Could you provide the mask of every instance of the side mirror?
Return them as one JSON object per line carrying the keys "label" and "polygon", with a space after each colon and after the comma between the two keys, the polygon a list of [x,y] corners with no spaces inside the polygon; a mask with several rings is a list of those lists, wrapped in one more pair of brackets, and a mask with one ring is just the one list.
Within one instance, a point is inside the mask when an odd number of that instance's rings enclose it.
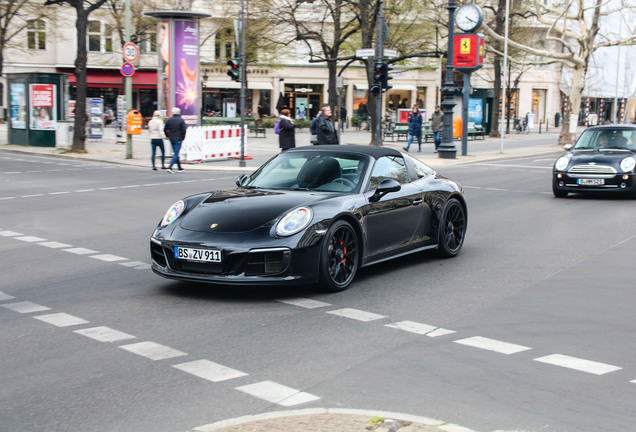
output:
{"label": "side mirror", "polygon": [[389,193],[394,192],[401,190],[401,185],[394,179],[385,179],[380,182],[375,192],[369,199],[372,202],[376,202],[380,200],[383,196]]}
{"label": "side mirror", "polygon": [[573,145],[571,144],[566,144],[562,147],[567,151],[570,151],[573,147]]}
{"label": "side mirror", "polygon": [[247,181],[249,178],[249,176],[245,174],[241,174],[240,176],[236,178],[235,182],[238,187],[240,187],[244,185]]}

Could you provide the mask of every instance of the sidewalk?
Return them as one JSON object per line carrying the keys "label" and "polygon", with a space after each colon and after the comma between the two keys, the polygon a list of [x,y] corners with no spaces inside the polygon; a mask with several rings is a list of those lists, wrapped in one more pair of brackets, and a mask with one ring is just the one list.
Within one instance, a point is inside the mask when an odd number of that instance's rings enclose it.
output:
{"label": "sidewalk", "polygon": [[[505,135],[502,152],[502,139],[486,137],[485,139],[469,140],[467,146],[467,155],[462,157],[462,144],[457,139],[454,143],[457,149],[456,159],[441,159],[434,151],[434,143],[422,143],[422,152],[417,152],[417,142],[411,145],[410,154],[436,169],[461,164],[507,159],[526,156],[555,155],[562,151],[561,147],[556,145],[560,129],[554,129],[540,134],[536,128],[533,133]],[[13,145],[8,142],[7,124],[0,124],[0,151],[70,158],[78,160],[106,162],[147,168],[151,167],[150,155],[151,149],[147,130],[143,130],[141,135],[132,136],[132,159],[126,159],[126,143],[118,143],[114,128],[106,127],[102,141],[87,140],[85,148],[88,153],[71,153],[61,148]],[[235,171],[239,173],[250,173],[280,151],[278,144],[278,135],[274,134],[273,129],[268,129],[265,137],[254,138],[252,134],[247,136],[245,155],[251,157],[244,160],[245,166],[241,168],[239,159],[230,159],[209,161],[196,164],[184,164],[185,170]],[[350,127],[341,134],[342,144],[371,145],[371,133],[367,131],[358,131]],[[296,146],[309,145],[310,135],[308,129],[301,129],[296,132]],[[385,141],[382,145],[400,150],[406,146],[406,141]],[[166,153],[171,154],[169,141],[165,140]],[[160,167],[161,163],[158,158],[156,165]]]}

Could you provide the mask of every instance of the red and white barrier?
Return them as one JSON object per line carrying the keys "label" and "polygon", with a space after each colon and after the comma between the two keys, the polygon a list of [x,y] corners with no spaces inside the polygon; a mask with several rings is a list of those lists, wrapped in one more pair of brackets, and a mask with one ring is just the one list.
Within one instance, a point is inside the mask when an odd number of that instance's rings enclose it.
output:
{"label": "red and white barrier", "polygon": [[[241,141],[240,126],[232,125],[225,125],[223,126],[211,126],[189,127],[182,145],[180,153],[180,158],[182,162],[191,163],[200,162],[217,159],[224,159],[232,157],[240,157],[241,145]],[[243,134],[247,132],[247,126],[244,126]],[[245,156],[247,144],[245,145],[244,154]]]}

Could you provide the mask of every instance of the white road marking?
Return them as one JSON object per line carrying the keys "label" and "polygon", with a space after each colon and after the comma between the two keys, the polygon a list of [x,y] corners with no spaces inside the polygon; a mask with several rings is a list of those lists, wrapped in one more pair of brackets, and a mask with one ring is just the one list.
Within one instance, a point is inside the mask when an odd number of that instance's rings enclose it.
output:
{"label": "white road marking", "polygon": [[79,255],[83,255],[92,254],[98,253],[99,252],[94,250],[78,247],[77,248],[63,249],[63,251]]}
{"label": "white road marking", "polygon": [[15,197],[4,197],[0,198],[0,200],[8,200],[15,199]]}
{"label": "white road marking", "polygon": [[134,268],[138,270],[143,270],[151,268],[151,265],[140,261],[128,261],[130,262],[126,262],[118,263],[121,265],[127,267]]}
{"label": "white road marking", "polygon": [[67,244],[53,241],[49,242],[46,242],[38,243],[39,245],[51,248],[70,248],[72,245]]}
{"label": "white road marking", "polygon": [[425,324],[411,321],[402,321],[394,323],[385,325],[387,327],[414,333],[431,337],[435,337],[440,336],[447,334],[455,333],[455,331],[448,330]]}
{"label": "white road marking", "polygon": [[446,335],[456,333],[456,331],[440,328],[438,328],[438,329],[431,332],[432,333],[427,334],[428,337],[437,337]]}
{"label": "white road marking", "polygon": [[36,242],[41,242],[46,241],[46,239],[33,236],[22,236],[20,237],[14,237],[15,239],[26,242],[31,242],[29,243]]}
{"label": "white road marking", "polygon": [[0,231],[0,236],[9,237],[21,236],[24,234],[16,232],[12,231]]}
{"label": "white road marking", "polygon": [[33,194],[20,196],[20,198],[24,198],[39,197],[44,196],[44,194],[40,194],[42,193],[38,194]]}
{"label": "white road marking", "polygon": [[4,307],[19,313],[30,313],[43,311],[50,310],[50,308],[45,306],[40,305],[32,302],[26,301],[11,303],[1,305]]}
{"label": "white road marking", "polygon": [[141,186],[139,185],[125,185],[127,186],[122,186],[121,189],[133,188],[137,188]]}
{"label": "white road marking", "polygon": [[82,190],[76,190],[73,192],[78,193],[91,192],[95,190],[96,189],[84,189]]}
{"label": "white road marking", "polygon": [[601,375],[622,369],[623,368],[611,365],[582,359],[559,354],[555,354],[533,359],[536,361],[581,371],[597,375]]}
{"label": "white road marking", "polygon": [[246,373],[233,369],[227,367],[208,360],[197,360],[195,361],[173,365],[173,367],[201,378],[214,382],[219,382],[236,378],[248,375]]}
{"label": "white road marking", "polygon": [[264,381],[257,383],[238,387],[235,389],[266,401],[283,406],[293,406],[321,399],[319,397],[270,381]]}
{"label": "white road marking", "polygon": [[508,355],[528,350],[532,348],[519,345],[504,342],[492,339],[477,336],[475,337],[453,341],[456,343],[492,351]]}
{"label": "white road marking", "polygon": [[103,187],[98,189],[101,191],[111,190],[118,189],[118,187],[117,187]]}
{"label": "white road marking", "polygon": [[36,316],[34,318],[53,325],[59,327],[65,327],[89,323],[89,321],[64,313],[55,313],[51,314]]}
{"label": "white road marking", "polygon": [[0,291],[0,301],[4,301],[13,299],[16,298]]}
{"label": "white road marking", "polygon": [[126,260],[128,259],[119,256],[108,254],[103,254],[99,255],[93,255],[89,257],[92,258],[108,262],[112,262]]}
{"label": "white road marking", "polygon": [[323,307],[331,306],[331,304],[324,302],[311,299],[303,298],[289,298],[285,299],[279,299],[276,301],[283,303],[296,306],[302,307],[308,309],[313,309]]}
{"label": "white road marking", "polygon": [[52,192],[48,194],[50,195],[55,195],[68,194],[71,192],[69,191],[62,191],[58,192]]}
{"label": "white road marking", "polygon": [[350,308],[338,309],[340,310],[329,311],[326,313],[348,318],[365,322],[372,321],[388,317],[381,315],[356,309]]}
{"label": "white road marking", "polygon": [[139,343],[120,346],[118,347],[120,348],[141,356],[154,360],[161,360],[188,355],[186,353],[163,345],[148,341]]}
{"label": "white road marking", "polygon": [[115,342],[128,339],[133,339],[136,337],[110,328],[105,326],[95,327],[86,329],[76,330],[74,332],[93,339],[102,342]]}

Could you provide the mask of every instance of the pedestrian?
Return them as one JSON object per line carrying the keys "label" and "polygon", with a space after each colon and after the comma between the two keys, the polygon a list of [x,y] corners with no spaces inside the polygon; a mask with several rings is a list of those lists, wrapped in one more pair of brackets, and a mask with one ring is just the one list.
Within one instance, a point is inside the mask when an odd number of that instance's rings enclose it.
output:
{"label": "pedestrian", "polygon": [[155,164],[156,152],[157,148],[161,151],[161,168],[166,170],[165,161],[164,134],[164,124],[161,118],[161,114],[158,110],[153,112],[153,118],[149,121],[148,126],[151,142],[151,154],[152,170],[157,170]]}
{"label": "pedestrian", "polygon": [[296,126],[293,119],[290,117],[291,113],[289,109],[284,109],[281,111],[279,129],[280,127],[279,142],[279,146],[282,152],[295,147],[295,128]]}
{"label": "pedestrian", "polygon": [[183,141],[185,138],[187,126],[180,114],[181,110],[177,107],[173,107],[171,111],[173,115],[165,122],[164,129],[164,133],[171,143],[173,151],[173,155],[167,170],[170,174],[174,173],[172,168],[176,162],[178,168],[178,172],[183,172],[184,170],[181,166],[179,156],[180,149]]}
{"label": "pedestrian", "polygon": [[441,136],[443,128],[443,118],[444,114],[441,111],[439,105],[436,105],[433,113],[431,117],[431,129],[433,133],[435,149],[435,153],[437,153],[439,149],[441,142]]}
{"label": "pedestrian", "polygon": [[408,152],[414,137],[416,137],[418,142],[418,152],[421,152],[421,144],[422,126],[423,120],[417,104],[414,104],[412,110],[408,117],[409,129],[409,136],[407,146],[403,149]]}
{"label": "pedestrian", "polygon": [[347,110],[346,108],[343,104],[340,108],[339,113],[339,128],[340,132],[344,132],[345,127],[347,122]]}
{"label": "pedestrian", "polygon": [[318,134],[317,128],[318,120],[322,112],[323,111],[319,111],[317,115],[312,120],[309,127],[310,131],[310,144],[315,145],[320,144],[318,143],[317,132]]}
{"label": "pedestrian", "polygon": [[321,115],[317,119],[316,129],[317,131],[318,144],[323,145],[334,144],[338,144],[338,137],[335,129],[334,122],[332,115],[332,111],[330,105],[324,105],[321,111]]}

